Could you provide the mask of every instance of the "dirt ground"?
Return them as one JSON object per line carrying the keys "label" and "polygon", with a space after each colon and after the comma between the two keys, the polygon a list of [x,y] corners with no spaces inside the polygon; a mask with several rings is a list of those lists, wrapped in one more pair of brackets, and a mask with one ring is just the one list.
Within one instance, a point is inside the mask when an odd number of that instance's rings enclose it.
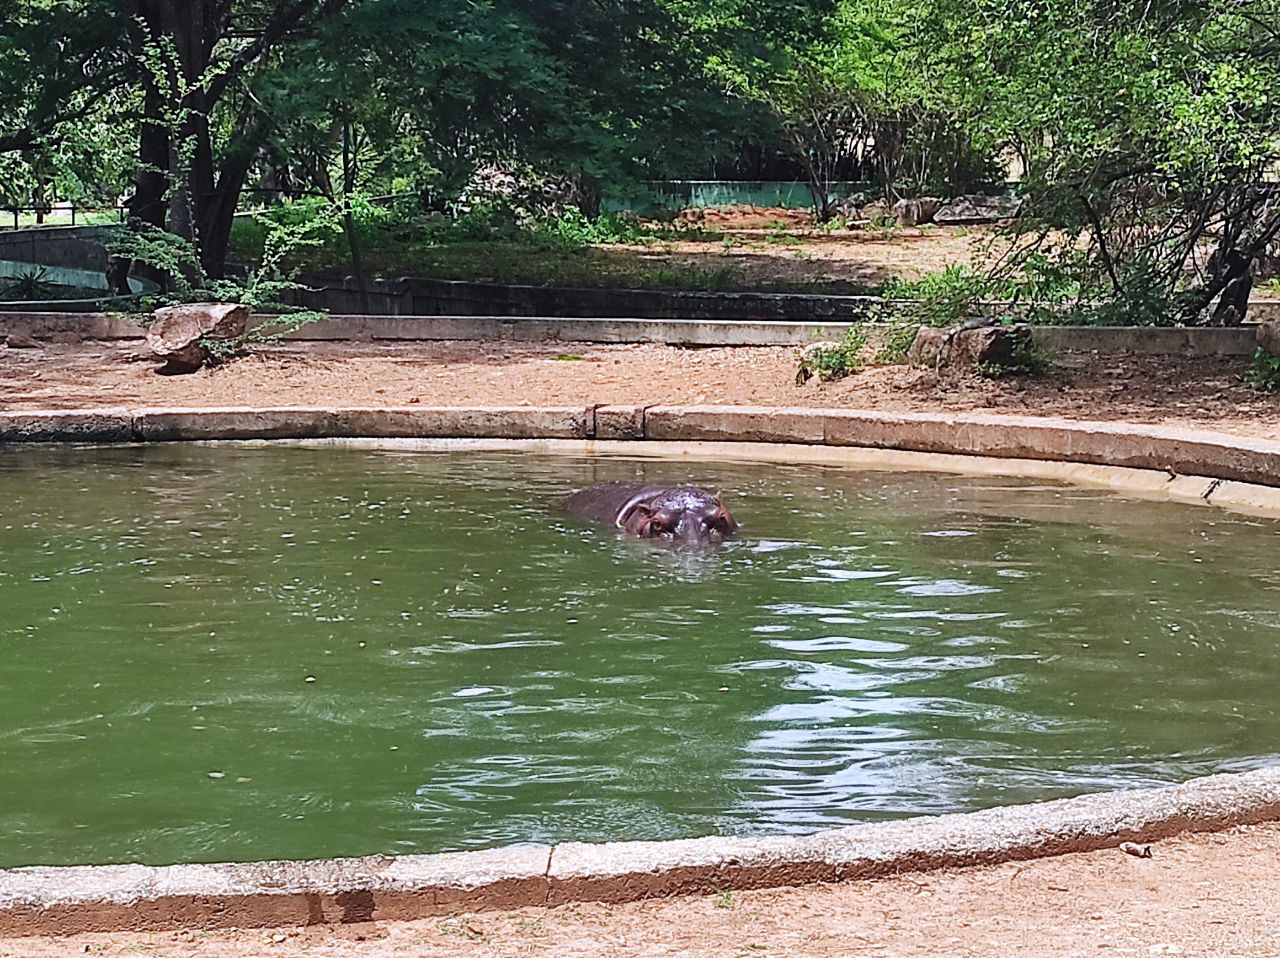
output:
{"label": "dirt ground", "polygon": [[187,407],[238,405],[338,405],[373,407],[413,404],[434,405],[724,404],[783,405],[911,411],[978,411],[1196,426],[1267,438],[1280,438],[1280,396],[1256,393],[1241,381],[1247,359],[1063,355],[1051,373],[1033,378],[991,379],[900,367],[871,368],[837,383],[796,385],[796,351],[789,347],[686,349],[652,344],[623,346],[562,343],[539,344],[443,342],[402,344],[299,344],[280,348],[191,376],[164,377],[153,374],[154,363],[137,359],[138,346],[117,344],[50,345],[36,350],[0,349],[0,410],[136,405]]}
{"label": "dirt ground", "polygon": [[735,273],[735,285],[741,288],[813,285],[820,288],[835,283],[851,288],[874,288],[890,277],[912,280],[954,264],[973,262],[993,239],[992,230],[981,227],[940,227],[900,228],[888,233],[866,230],[833,234],[769,231],[749,219],[741,230],[730,230],[724,238],[670,240],[643,246],[602,245],[599,249],[623,251],[655,267],[709,269],[726,268]]}
{"label": "dirt ground", "polygon": [[656,900],[611,906],[588,903],[407,922],[230,931],[82,935],[68,938],[0,939],[0,958],[41,958],[76,955],[218,958],[328,956],[347,958],[515,958],[520,955],[553,958],[646,958],[686,956],[701,958],[1060,958],[1163,955],[1261,958],[1280,954],[1280,822],[1215,834],[1184,837],[1157,844],[1150,859],[1137,859],[1115,849],[1005,865],[904,876],[887,880]]}

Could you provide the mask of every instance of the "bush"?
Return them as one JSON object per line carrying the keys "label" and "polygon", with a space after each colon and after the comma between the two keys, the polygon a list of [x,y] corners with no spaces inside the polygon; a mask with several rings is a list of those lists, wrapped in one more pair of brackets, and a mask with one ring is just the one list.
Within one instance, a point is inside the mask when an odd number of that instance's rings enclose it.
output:
{"label": "bush", "polygon": [[1280,389],[1280,356],[1275,355],[1262,348],[1258,348],[1254,353],[1252,367],[1245,376],[1245,382],[1256,390],[1264,392],[1274,392]]}
{"label": "bush", "polygon": [[821,383],[837,380],[859,371],[865,364],[863,356],[867,342],[865,331],[859,326],[853,325],[848,328],[841,342],[837,344],[814,344],[801,349],[796,380],[799,385],[816,376]]}

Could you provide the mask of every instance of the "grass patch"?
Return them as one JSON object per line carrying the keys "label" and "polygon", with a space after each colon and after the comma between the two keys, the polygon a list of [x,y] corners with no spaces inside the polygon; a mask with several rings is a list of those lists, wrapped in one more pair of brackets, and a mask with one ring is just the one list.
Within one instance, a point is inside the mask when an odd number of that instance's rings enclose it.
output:
{"label": "grass patch", "polygon": [[[483,207],[452,217],[422,214],[408,209],[389,209],[353,202],[358,243],[367,274],[372,277],[413,276],[511,284],[650,289],[715,292],[746,291],[862,293],[866,289],[839,282],[815,282],[786,279],[762,282],[749,279],[738,264],[721,262],[714,252],[683,262],[670,256],[666,243],[696,240],[726,254],[741,241],[717,232],[644,223],[632,216],[607,214],[590,221],[575,210],[542,220],[523,218],[499,207]],[[341,230],[326,234],[320,244],[302,251],[286,265],[315,276],[347,275],[352,269],[348,239]],[[232,228],[231,255],[234,260],[253,266],[262,256],[266,230],[260,218],[237,218]],[[264,214],[270,221],[295,226],[333,209],[324,203],[311,200],[286,204]]]}

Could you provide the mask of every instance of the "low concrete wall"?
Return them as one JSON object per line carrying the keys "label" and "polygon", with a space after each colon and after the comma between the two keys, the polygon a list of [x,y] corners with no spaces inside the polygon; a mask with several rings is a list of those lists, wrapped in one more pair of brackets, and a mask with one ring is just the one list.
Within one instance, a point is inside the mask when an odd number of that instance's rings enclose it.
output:
{"label": "low concrete wall", "polygon": [[308,290],[290,293],[290,302],[336,313],[364,313],[398,315],[625,317],[748,320],[773,319],[799,321],[822,320],[857,320],[879,301],[879,297],[751,292],[711,292],[499,284],[414,277],[369,281],[363,293],[353,278],[302,277]]}
{"label": "low concrete wall", "polygon": [[1210,830],[1280,818],[1280,768],[1204,777],[1176,786],[1095,794],[1044,803],[833,829],[810,835],[751,838],[713,837],[678,841],[514,846],[496,850],[419,856],[154,867],[123,865],[58,868],[34,867],[0,871],[0,935],[329,923],[422,918],[461,912],[585,901],[622,902],[658,896],[873,878],[944,868],[984,865],[1114,847],[1125,841],[1149,842],[1185,832]]}
{"label": "low concrete wall", "polygon": [[1224,483],[1248,483],[1260,487],[1280,487],[1280,441],[1249,438],[1205,430],[1051,418],[972,414],[894,413],[805,408],[689,406],[626,406],[590,405],[565,407],[442,407],[412,406],[381,408],[308,407],[244,408],[104,408],[0,413],[0,443],[45,442],[128,442],[237,439],[408,438],[574,439],[578,440],[687,443],[720,442],[889,450],[1015,461],[1040,461],[1144,470],[1165,485],[1195,477],[1196,496],[1209,502]]}
{"label": "low concrete wall", "polygon": [[[785,346],[840,339],[849,327],[848,322],[792,321],[729,321],[670,319],[474,316],[385,316],[352,314],[338,315],[305,326],[286,337],[293,341],[433,341],[444,340],[625,343],[652,342],[684,346]],[[1135,354],[1193,356],[1250,356],[1256,347],[1256,327],[1220,328],[1078,327],[1034,327],[1035,339],[1051,350],[1064,353]],[[145,329],[125,316],[107,313],[53,312],[0,312],[0,338],[15,332],[46,340],[58,336],[77,336],[84,339],[138,339]],[[877,324],[864,324],[873,339],[886,328]]]}

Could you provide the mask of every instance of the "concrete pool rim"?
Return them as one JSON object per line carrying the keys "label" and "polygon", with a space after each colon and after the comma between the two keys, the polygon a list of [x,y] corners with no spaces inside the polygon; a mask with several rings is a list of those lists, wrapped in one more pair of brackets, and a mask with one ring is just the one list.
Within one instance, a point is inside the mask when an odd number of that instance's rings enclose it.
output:
{"label": "concrete pool rim", "polygon": [[469,912],[587,902],[619,903],[655,897],[870,879],[941,869],[989,865],[1116,847],[1125,842],[1151,842],[1190,832],[1210,831],[1280,819],[1280,766],[1194,778],[1179,785],[1103,792],[1045,802],[842,827],[799,836],[729,837],[596,844],[518,845],[480,851],[285,862],[34,867],[0,870],[0,935],[66,935],[86,932],[229,928],[419,919]]}
{"label": "concrete pool rim", "polygon": [[193,441],[295,440],[416,445],[421,448],[504,449],[596,455],[690,457],[1029,477],[1107,488],[1137,496],[1211,505],[1261,515],[1280,515],[1280,441],[1186,427],[983,413],[908,413],[797,407],[583,405],[549,407],[428,406],[374,407],[113,407],[0,412],[0,443],[135,443]]}
{"label": "concrete pool rim", "polygon": [[[621,902],[655,896],[874,878],[933,869],[1025,860],[1280,819],[1280,766],[1190,779],[1179,785],[1117,790],[1040,803],[836,828],[805,836],[731,837],[597,844],[520,845],[483,851],[301,862],[35,867],[0,870],[0,935],[258,926],[403,919],[583,901]],[[981,414],[912,414],[810,409],[590,405],[547,408],[427,407],[356,409],[337,407],[182,409],[132,408],[0,412],[0,442],[127,443],[190,441],[295,441],[378,447],[467,450],[509,449],[589,455],[672,456],[1024,476],[1106,487],[1129,494],[1280,515],[1280,442],[1181,428]]]}

